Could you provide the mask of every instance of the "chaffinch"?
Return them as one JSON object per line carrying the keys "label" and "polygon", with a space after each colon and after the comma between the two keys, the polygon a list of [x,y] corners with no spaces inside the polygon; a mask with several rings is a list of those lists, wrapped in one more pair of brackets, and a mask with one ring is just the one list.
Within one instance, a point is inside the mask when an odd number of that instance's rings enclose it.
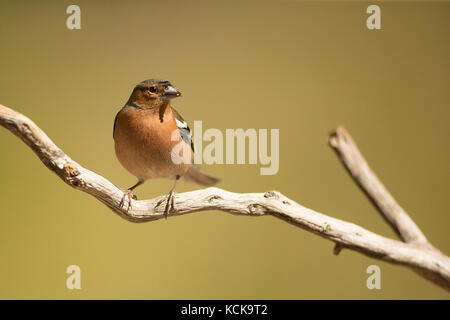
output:
{"label": "chaffinch", "polygon": [[[191,131],[185,120],[180,115],[170,104],[172,99],[181,96],[180,92],[173,87],[169,81],[150,79],[136,85],[128,101],[117,114],[114,121],[113,136],[115,144],[115,153],[120,162],[127,170],[138,178],[137,183],[125,191],[120,206],[124,206],[125,198],[129,198],[127,210],[131,207],[131,198],[137,199],[131,191],[149,179],[156,178],[164,178],[175,179],[174,184],[168,195],[165,211],[166,218],[170,210],[174,209],[174,198],[176,191],[176,183],[182,176],[186,179],[204,185],[212,185],[220,180],[193,164],[193,154],[194,148]],[[179,154],[184,161],[179,161]]]}

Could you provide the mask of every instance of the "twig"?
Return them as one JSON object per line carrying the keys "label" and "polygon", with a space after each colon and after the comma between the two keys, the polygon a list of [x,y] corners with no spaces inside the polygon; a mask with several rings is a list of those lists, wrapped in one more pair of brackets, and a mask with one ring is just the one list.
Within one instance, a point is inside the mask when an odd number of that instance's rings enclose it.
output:
{"label": "twig", "polygon": [[[376,234],[354,224],[333,218],[304,207],[275,191],[260,193],[239,194],[216,188],[209,188],[177,194],[175,201],[175,212],[170,213],[169,217],[193,212],[208,210],[219,210],[239,215],[256,216],[271,215],[330,240],[336,243],[335,254],[343,248],[355,250],[372,257],[393,263],[407,266],[420,271],[423,276],[444,288],[450,291],[450,258],[442,254],[431,247],[397,241]],[[25,142],[34,151],[44,164],[70,186],[87,193],[95,197],[124,219],[134,222],[143,222],[156,220],[164,217],[164,211],[166,195],[148,200],[132,200],[131,209],[127,210],[119,205],[123,195],[123,191],[101,176],[83,167],[74,161],[53,143],[47,135],[29,119],[16,111],[0,105],[0,125],[11,131]]]}

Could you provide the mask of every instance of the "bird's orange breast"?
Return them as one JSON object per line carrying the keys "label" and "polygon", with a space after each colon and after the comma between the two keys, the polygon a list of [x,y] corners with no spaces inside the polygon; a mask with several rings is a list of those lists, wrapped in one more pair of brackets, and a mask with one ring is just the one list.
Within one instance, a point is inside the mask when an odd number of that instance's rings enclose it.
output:
{"label": "bird's orange breast", "polygon": [[176,164],[172,159],[172,153],[176,144],[183,143],[174,117],[174,111],[170,106],[165,109],[162,123],[157,109],[140,109],[133,107],[126,107],[121,110],[117,116],[114,132],[115,150],[118,159],[125,168],[131,173],[137,177],[145,180],[152,178],[174,178],[178,175],[183,175],[187,170],[190,164]]}

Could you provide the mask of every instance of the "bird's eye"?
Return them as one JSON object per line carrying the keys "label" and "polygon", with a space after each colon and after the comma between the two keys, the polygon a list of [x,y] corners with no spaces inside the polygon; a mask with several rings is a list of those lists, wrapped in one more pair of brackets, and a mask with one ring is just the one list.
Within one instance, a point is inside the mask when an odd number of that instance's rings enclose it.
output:
{"label": "bird's eye", "polygon": [[157,92],[157,88],[154,86],[153,86],[149,88],[149,91],[152,93],[156,93]]}

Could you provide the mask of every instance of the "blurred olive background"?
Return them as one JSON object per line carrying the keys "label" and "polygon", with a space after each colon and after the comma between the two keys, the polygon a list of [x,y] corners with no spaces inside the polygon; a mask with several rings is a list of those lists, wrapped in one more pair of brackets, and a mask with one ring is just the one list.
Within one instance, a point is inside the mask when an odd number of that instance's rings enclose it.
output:
{"label": "blurred olive background", "polygon": [[[261,192],[276,189],[306,206],[389,237],[396,236],[351,179],[327,144],[327,136],[338,124],[347,127],[374,170],[435,246],[450,254],[448,186],[450,154],[448,148],[450,87],[450,2],[381,2],[382,31],[371,31],[366,28],[368,2],[351,2],[149,1],[2,1],[0,15],[1,59],[0,102],[29,116],[74,160],[125,188],[137,180],[120,165],[114,154],[112,134],[113,119],[137,82],[154,77],[170,80],[184,95],[173,104],[189,123],[202,119],[204,128],[280,128],[280,169],[276,176],[260,176],[258,165],[218,165],[205,167],[224,180],[217,186],[237,192]],[[332,255],[333,243],[270,216],[256,218],[236,216],[221,212],[203,212],[137,225],[121,219],[93,197],[68,187],[44,166],[26,145],[1,127],[0,132],[0,298],[61,299],[314,299],[318,298],[407,299],[449,299],[449,294],[405,268],[385,263],[345,249],[339,256]],[[166,194],[172,182],[154,179],[136,190],[140,199]],[[73,263],[81,267],[82,290],[67,290],[65,268]],[[81,7],[81,30],[66,29],[66,6],[75,3]],[[373,263],[381,267],[381,290],[366,289],[366,268]],[[177,191],[193,190],[199,186],[181,182]]]}

